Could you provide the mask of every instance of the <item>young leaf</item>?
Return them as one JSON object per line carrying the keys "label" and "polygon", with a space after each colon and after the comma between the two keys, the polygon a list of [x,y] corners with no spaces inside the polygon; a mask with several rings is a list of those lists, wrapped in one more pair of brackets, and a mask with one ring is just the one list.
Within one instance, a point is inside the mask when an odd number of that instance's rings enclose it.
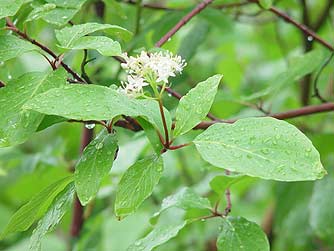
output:
{"label": "young leaf", "polygon": [[218,123],[210,127],[204,132],[195,138],[194,142],[197,149],[203,158],[211,164],[216,166],[234,171],[254,177],[284,181],[290,181],[313,180],[322,178],[326,173],[320,161],[320,157],[318,152],[307,137],[295,127],[287,122],[268,117],[266,118],[255,118],[241,119],[233,124],[228,124]]}
{"label": "young leaf", "polygon": [[[12,16],[16,14],[16,13],[19,9],[24,3],[32,1],[33,0],[1,0],[0,3],[0,19],[8,16]],[[1,42],[1,37],[0,40]]]}
{"label": "young leaf", "polygon": [[23,104],[34,97],[34,96],[51,88],[66,85],[66,72],[62,69],[47,74],[43,73],[29,73],[25,74],[19,78],[11,81],[6,87],[0,89],[0,107],[3,107],[0,111],[0,147],[4,147],[23,143],[32,133],[36,131],[43,118],[43,115],[34,111],[23,110],[22,108]]}
{"label": "young leaf", "polygon": [[72,183],[71,183],[57,196],[52,204],[46,213],[39,221],[37,226],[33,232],[31,237],[29,250],[34,251],[41,251],[41,240],[45,234],[54,229],[54,228],[60,221],[68,209],[69,206],[73,199],[74,191],[74,187]]}
{"label": "young leaf", "polygon": [[134,212],[146,198],[150,196],[155,186],[159,181],[163,171],[163,162],[160,156],[153,155],[144,159],[137,161],[134,165],[130,166],[121,179],[116,194],[115,209],[116,215],[120,217],[124,217]]}
{"label": "young leaf", "polygon": [[326,178],[320,181],[316,182],[314,188],[312,196],[309,205],[310,219],[309,217],[310,224],[313,230],[320,239],[325,240],[333,240],[332,237],[334,233],[333,225],[334,223],[334,210],[333,212],[334,205],[334,201],[331,199],[333,195],[334,191],[334,179],[331,173]]}
{"label": "young leaf", "polygon": [[80,38],[91,33],[102,30],[108,30],[109,34],[113,35],[114,36],[123,38],[124,40],[128,40],[132,37],[132,33],[125,29],[119,26],[115,25],[106,24],[92,23],[87,23],[83,24],[75,25],[68,27],[66,27],[60,30],[56,30],[56,37],[60,44],[62,48],[71,48],[76,41]]}
{"label": "young leaf", "polygon": [[233,218],[235,217],[228,217],[227,219],[223,219],[223,223],[221,227],[222,228],[221,232],[218,237],[217,241],[217,245],[218,251],[270,251],[269,243],[265,234],[260,227],[255,223],[247,220],[241,217]]}
{"label": "young leaf", "polygon": [[165,198],[162,203],[161,208],[158,212],[154,214],[154,216],[158,216],[159,215],[164,211],[172,207],[177,207],[186,210],[194,208],[203,209],[210,209],[211,207],[210,201],[206,198],[204,198],[195,193],[191,188],[185,187],[178,191],[177,193],[172,195]]}
{"label": "young leaf", "polygon": [[223,75],[216,75],[209,78],[205,81],[200,83],[195,87],[189,91],[186,95],[182,97],[177,108],[176,113],[176,122],[174,132],[175,137],[183,134],[187,132],[197,125],[206,116],[210,109],[216,95],[218,86]]}
{"label": "young leaf", "polygon": [[155,227],[147,236],[142,239],[138,240],[127,249],[127,251],[150,251],[156,247],[160,246],[161,245],[177,235],[180,230],[185,227],[187,222],[185,221],[181,221],[183,222],[166,224]]}
{"label": "young leaf", "polygon": [[122,52],[120,44],[116,41],[113,40],[108,37],[102,36],[84,36],[86,37],[81,37],[77,39],[69,46],[63,48],[72,49],[94,49],[98,51],[100,53],[105,56],[120,56]]}
{"label": "young leaf", "polygon": [[76,191],[82,205],[86,205],[96,194],[98,192],[101,181],[109,172],[112,166],[118,146],[117,145],[117,140],[115,135],[107,133],[104,129],[84,150],[82,155],[80,159],[75,168],[75,185]]}
{"label": "young leaf", "polygon": [[50,185],[35,196],[26,204],[21,207],[11,218],[8,224],[3,232],[0,237],[2,239],[11,233],[27,230],[31,225],[43,215],[44,215],[50,205],[54,199],[59,193],[63,191],[68,184],[73,181],[73,176],[69,176],[58,181]]}
{"label": "young leaf", "polygon": [[251,177],[249,177],[241,175],[232,175],[228,176],[224,175],[218,175],[220,176],[215,176],[210,182],[210,186],[214,192],[215,191],[218,195],[222,195],[225,191],[227,189],[233,185],[234,184],[240,181],[246,179]]}
{"label": "young leaf", "polygon": [[1,61],[6,61],[13,58],[17,57],[27,52],[38,50],[38,47],[13,35],[0,35],[0,57]]}

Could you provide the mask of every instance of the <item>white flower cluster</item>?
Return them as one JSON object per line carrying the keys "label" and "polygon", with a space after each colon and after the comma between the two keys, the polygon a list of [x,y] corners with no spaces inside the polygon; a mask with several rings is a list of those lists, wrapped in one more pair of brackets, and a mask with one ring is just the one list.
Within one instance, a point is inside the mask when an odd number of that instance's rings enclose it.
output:
{"label": "white flower cluster", "polygon": [[158,84],[164,84],[168,83],[168,77],[175,77],[177,73],[182,73],[183,68],[186,66],[186,62],[179,56],[175,56],[170,52],[160,52],[147,54],[149,53],[142,51],[141,54],[136,57],[129,56],[128,58],[127,54],[122,55],[126,62],[121,64],[122,68],[125,69],[128,74],[127,78],[127,82],[122,82],[122,91],[131,96],[135,96],[142,93],[143,87],[153,83]]}

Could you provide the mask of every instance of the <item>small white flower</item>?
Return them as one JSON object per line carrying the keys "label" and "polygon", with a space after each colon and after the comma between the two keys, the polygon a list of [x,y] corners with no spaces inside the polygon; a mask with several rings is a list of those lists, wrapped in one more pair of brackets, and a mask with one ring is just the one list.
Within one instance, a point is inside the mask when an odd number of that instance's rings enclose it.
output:
{"label": "small white flower", "polygon": [[141,94],[144,86],[150,85],[144,80],[144,79],[138,76],[134,76],[128,75],[127,80],[126,82],[121,82],[122,86],[121,91],[129,96],[135,97]]}
{"label": "small white flower", "polygon": [[121,64],[122,68],[126,70],[127,73],[133,76],[137,76],[144,79],[148,82],[152,81],[152,78],[157,83],[161,82],[168,83],[168,77],[175,77],[177,73],[182,73],[183,69],[186,65],[185,61],[179,56],[175,56],[170,52],[160,52],[148,54],[146,52],[142,51],[139,56],[135,57],[125,55],[127,54],[123,55],[124,60],[125,58],[126,63]]}

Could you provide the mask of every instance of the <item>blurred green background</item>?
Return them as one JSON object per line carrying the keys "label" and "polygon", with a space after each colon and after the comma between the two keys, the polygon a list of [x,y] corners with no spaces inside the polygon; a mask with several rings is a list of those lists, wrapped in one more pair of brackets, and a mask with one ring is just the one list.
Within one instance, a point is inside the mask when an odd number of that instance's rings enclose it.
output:
{"label": "blurred green background", "polygon": [[[184,57],[188,64],[182,75],[172,80],[172,88],[183,94],[199,82],[217,73],[223,74],[224,78],[212,109],[214,116],[226,119],[262,115],[258,105],[265,111],[273,113],[290,110],[303,106],[300,84],[304,78],[294,76],[284,81],[283,77],[289,74],[298,60],[310,47],[316,49],[322,60],[308,59],[307,65],[300,65],[303,69],[319,61],[311,76],[311,90],[308,104],[320,104],[319,99],[312,97],[315,76],[322,70],[317,83],[322,96],[332,102],[334,93],[334,60],[324,68],[320,68],[332,53],[291,25],[255,4],[248,4],[220,9],[213,6],[238,2],[234,1],[216,1],[193,19],[162,47]],[[231,215],[242,216],[261,225],[269,237],[273,251],[297,251],[334,250],[334,179],[333,175],[334,155],[334,126],[332,112],[289,120],[307,135],[320,152],[322,161],[329,174],[322,180],[314,182],[296,182],[286,183],[254,179],[236,184],[231,189],[233,205]],[[136,213],[119,222],[113,214],[113,204],[118,181],[125,170],[138,159],[148,154],[152,149],[143,132],[132,132],[122,128],[117,128],[120,145],[120,150],[110,175],[104,181],[89,217],[86,221],[76,250],[108,250],[123,251],[134,241],[148,233],[151,228],[149,218],[158,210],[162,200],[185,186],[193,187],[199,194],[207,196],[213,203],[218,198],[209,187],[210,180],[221,171],[202,160],[193,146],[164,154],[165,172],[158,186]],[[0,231],[6,225],[10,216],[36,193],[54,181],[66,176],[79,157],[80,139],[83,125],[78,123],[59,123],[36,133],[25,143],[19,146],[0,149]],[[139,27],[136,21],[138,7],[134,4],[111,0],[99,1],[71,1],[83,4],[71,20],[75,24],[94,22],[116,24],[136,33],[130,42],[121,42],[123,51],[137,53],[143,48],[151,49],[157,41],[200,1],[191,0],[141,1],[145,4],[170,8],[166,10],[142,7]],[[200,251],[213,250],[217,236],[218,220],[212,219],[205,222],[198,222],[188,226],[175,238],[155,250],[161,251],[179,250],[186,251]],[[60,6],[62,1],[52,0],[37,0],[24,4],[12,19],[21,30],[25,29],[30,36],[47,45],[56,52],[61,52],[57,46],[54,31],[67,24],[54,23],[41,19],[25,22],[30,12],[39,5],[54,2]],[[86,66],[86,70],[93,83],[101,85],[119,84],[124,75],[118,62],[110,57],[103,57],[97,51],[89,50],[89,58],[96,58]],[[27,72],[51,70],[48,63],[39,53],[31,52],[5,62],[0,62],[0,79],[5,83]],[[68,232],[71,216],[70,211],[58,227],[43,240],[42,250],[66,250],[69,241]],[[278,0],[273,5],[301,23],[305,21],[303,1],[295,0]],[[28,250],[29,238],[32,233],[28,231],[14,235],[0,242],[0,250],[13,251]],[[309,22],[312,27],[322,17],[328,1],[324,0],[307,0]],[[334,12],[332,7],[317,33],[324,39],[334,45]],[[82,51],[72,51],[65,54],[64,60],[79,72],[83,55]],[[173,113],[179,101],[165,94],[164,103]],[[186,143],[195,137],[200,131],[194,131],[179,140]],[[258,98],[250,97],[268,88],[268,92]],[[5,20],[0,19],[0,27],[5,27]],[[7,30],[1,29],[0,34],[8,34]],[[102,128],[95,126],[96,133]],[[223,210],[225,201],[220,206]]]}

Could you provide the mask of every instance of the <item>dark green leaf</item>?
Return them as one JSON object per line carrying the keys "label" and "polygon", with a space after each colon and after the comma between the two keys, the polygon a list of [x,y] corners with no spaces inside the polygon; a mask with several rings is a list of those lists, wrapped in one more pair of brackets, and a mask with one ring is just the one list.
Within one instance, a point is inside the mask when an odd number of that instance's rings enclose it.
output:
{"label": "dark green leaf", "polygon": [[60,221],[68,209],[73,199],[74,192],[74,188],[73,184],[69,184],[55,199],[51,206],[49,208],[45,215],[40,219],[37,226],[33,232],[30,243],[30,251],[41,251],[41,240],[45,234],[47,234],[50,230],[51,232]]}
{"label": "dark green leaf", "polygon": [[61,69],[48,74],[42,73],[28,73],[8,83],[6,87],[0,89],[0,105],[2,108],[0,112],[0,147],[4,147],[23,143],[32,133],[36,131],[43,118],[43,115],[34,111],[29,111],[22,109],[23,104],[34,97],[36,95],[54,87],[62,86],[66,84],[66,72]]}
{"label": "dark green leaf", "polygon": [[8,234],[27,230],[34,222],[44,215],[47,210],[56,196],[62,191],[63,191],[68,184],[73,181],[73,176],[69,176],[54,183],[49,186],[43,190],[35,196],[26,204],[19,209],[11,218],[8,224],[2,234],[1,239],[7,236]]}
{"label": "dark green leaf", "polygon": [[120,181],[116,195],[115,208],[116,215],[123,217],[128,215],[134,212],[146,198],[150,196],[155,186],[159,181],[163,171],[163,163],[162,158],[154,155],[138,161],[133,165],[125,172]]}
{"label": "dark green leaf", "polygon": [[99,189],[101,181],[109,172],[112,166],[118,146],[117,145],[117,140],[115,134],[108,134],[104,129],[85,149],[80,159],[75,168],[75,185],[77,194],[82,204],[85,205],[95,196]]}
{"label": "dark green leaf", "polygon": [[218,251],[270,251],[269,243],[265,234],[260,227],[255,223],[247,220],[241,217],[233,218],[235,217],[229,217],[223,220],[222,228],[221,232],[218,237],[217,241],[217,245]]}

